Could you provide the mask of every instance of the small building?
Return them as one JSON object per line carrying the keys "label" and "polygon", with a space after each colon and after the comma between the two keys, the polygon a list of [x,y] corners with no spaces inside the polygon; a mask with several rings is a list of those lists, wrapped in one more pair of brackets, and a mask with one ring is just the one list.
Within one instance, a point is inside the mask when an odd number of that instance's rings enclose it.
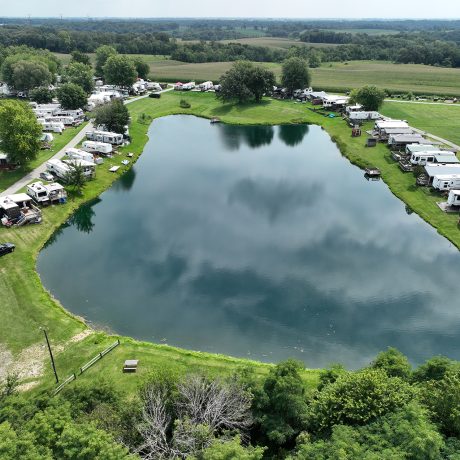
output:
{"label": "small building", "polygon": [[415,134],[393,134],[389,135],[388,140],[388,145],[393,148],[405,148],[406,145],[411,144],[417,143],[422,145],[425,144],[430,144],[430,142],[425,139],[422,135],[414,133]]}

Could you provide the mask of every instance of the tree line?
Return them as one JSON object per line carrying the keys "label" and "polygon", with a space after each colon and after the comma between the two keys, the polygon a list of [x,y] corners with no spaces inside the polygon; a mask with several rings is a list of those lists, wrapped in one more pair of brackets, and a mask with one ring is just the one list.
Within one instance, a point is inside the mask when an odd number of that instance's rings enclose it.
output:
{"label": "tree line", "polygon": [[414,369],[403,354],[391,347],[377,356],[370,365],[357,371],[348,371],[338,364],[320,371],[319,379],[313,386],[301,362],[288,360],[272,367],[262,376],[251,367],[242,367],[216,377],[196,370],[188,373],[177,368],[153,368],[137,394],[126,396],[106,379],[88,383],[76,381],[52,399],[46,391],[36,392],[32,395],[17,392],[17,380],[12,374],[0,388],[0,452],[2,460],[101,458],[115,460],[140,458],[147,459],[180,459],[203,460],[235,459],[258,460],[264,459],[317,460],[336,458],[351,460],[373,459],[453,460],[460,457],[460,363],[444,357],[434,357]]}

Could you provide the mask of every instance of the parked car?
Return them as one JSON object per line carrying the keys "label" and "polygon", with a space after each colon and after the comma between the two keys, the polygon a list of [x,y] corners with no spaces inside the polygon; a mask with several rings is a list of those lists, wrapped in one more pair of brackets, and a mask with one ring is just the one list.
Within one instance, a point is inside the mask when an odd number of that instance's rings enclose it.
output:
{"label": "parked car", "polygon": [[151,98],[159,98],[161,97],[161,93],[150,93],[149,96]]}
{"label": "parked car", "polygon": [[2,243],[4,244],[0,244],[0,256],[2,256],[15,251],[15,245],[11,243]]}
{"label": "parked car", "polygon": [[39,178],[44,180],[47,181],[54,181],[54,176],[50,173],[45,171],[40,173]]}

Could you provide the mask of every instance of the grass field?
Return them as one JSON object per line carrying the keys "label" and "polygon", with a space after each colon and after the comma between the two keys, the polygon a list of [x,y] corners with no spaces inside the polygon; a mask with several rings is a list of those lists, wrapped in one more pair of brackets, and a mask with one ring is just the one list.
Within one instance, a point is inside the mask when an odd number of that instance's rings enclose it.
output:
{"label": "grass field", "polygon": [[[143,59],[147,63],[151,66],[155,63],[159,61],[167,60],[169,58],[166,56],[160,55],[134,54],[128,55],[134,58],[139,57]],[[63,65],[67,65],[71,59],[71,55],[69,54],[57,53],[53,53],[61,62]],[[89,53],[90,58],[93,65],[95,65],[95,53]]]}
{"label": "grass field", "polygon": [[266,47],[270,48],[279,49],[287,49],[293,46],[306,46],[318,48],[335,46],[339,46],[335,44],[315,43],[307,43],[296,40],[286,38],[270,37],[258,37],[254,38],[245,38],[230,40],[224,40],[220,43],[240,43],[246,45]]}
{"label": "grass field", "polygon": [[397,30],[385,29],[365,29],[367,28],[359,29],[345,29],[347,28],[342,29],[338,28],[340,29],[324,29],[322,30],[329,31],[333,31],[339,33],[363,34],[374,35],[392,35],[400,33],[401,32]]}
{"label": "grass field", "polygon": [[413,126],[441,137],[460,145],[460,106],[454,105],[417,104],[413,103],[386,102],[381,111],[385,115],[394,118],[408,120]]}
{"label": "grass field", "polygon": [[78,127],[65,129],[62,135],[53,133],[54,139],[52,143],[52,148],[48,150],[41,150],[37,158],[30,163],[27,167],[22,167],[12,171],[0,171],[0,193],[35,168],[50,158],[61,149],[82,129],[86,126],[86,122]]}
{"label": "grass field", "polygon": [[[288,101],[265,100],[261,103],[236,106],[217,102],[212,94],[191,93],[187,94],[167,93],[160,100],[148,98],[132,103],[129,107],[133,121],[130,130],[134,142],[118,156],[107,160],[97,171],[97,179],[88,184],[82,197],[73,198],[64,206],[53,206],[44,210],[44,221],[41,225],[11,229],[0,228],[0,240],[14,242],[17,247],[16,252],[1,259],[0,272],[0,310],[2,317],[0,325],[0,353],[3,366],[9,359],[16,359],[23,369],[39,369],[26,375],[29,380],[51,386],[53,380],[49,367],[40,326],[47,326],[55,351],[57,368],[61,375],[70,374],[114,341],[115,337],[99,332],[78,341],[77,336],[86,329],[83,323],[69,314],[53,300],[41,284],[35,269],[35,261],[40,249],[57,229],[79,205],[99,195],[127,168],[123,167],[115,174],[108,173],[108,168],[113,164],[119,165],[126,151],[134,152],[136,160],[146,142],[148,125],[139,123],[139,115],[144,114],[153,118],[179,113],[186,113],[209,118],[217,116],[225,122],[239,124],[276,124],[306,122],[322,125],[350,161],[362,167],[372,165],[381,169],[383,178],[394,193],[460,248],[460,232],[457,224],[458,216],[442,213],[435,203],[440,197],[425,188],[416,188],[412,174],[403,174],[396,163],[391,160],[389,150],[382,143],[372,149],[364,148],[364,138],[352,138],[348,127],[339,117],[331,119],[309,110],[307,105]],[[269,365],[222,356],[176,349],[168,346],[143,343],[127,338],[121,338],[122,344],[99,362],[79,379],[92,380],[104,376],[125,392],[133,391],[150,371],[156,367],[172,367],[181,372],[203,369],[211,373],[229,373],[242,366],[251,366],[258,375],[268,372]],[[132,375],[121,374],[121,367],[124,359],[140,359],[140,372]],[[302,375],[311,388],[317,381],[319,372],[306,370]],[[178,102],[185,97],[191,104],[191,109],[181,109]],[[46,364],[45,379],[41,377],[41,368],[36,363]]]}
{"label": "grass field", "polygon": [[[395,91],[445,95],[444,94],[460,95],[460,69],[439,68],[421,65],[395,64],[379,61],[351,61],[347,64],[343,63],[323,64],[320,68],[312,69],[312,84],[314,88],[320,88],[340,90],[347,90],[371,84]],[[157,62],[152,64],[152,74],[155,79],[172,81],[189,79],[201,81],[210,79],[215,81],[227,70],[231,67],[232,62],[198,63],[186,63],[170,60]],[[274,63],[261,63],[259,64],[274,71],[278,79],[281,74],[281,65]]]}

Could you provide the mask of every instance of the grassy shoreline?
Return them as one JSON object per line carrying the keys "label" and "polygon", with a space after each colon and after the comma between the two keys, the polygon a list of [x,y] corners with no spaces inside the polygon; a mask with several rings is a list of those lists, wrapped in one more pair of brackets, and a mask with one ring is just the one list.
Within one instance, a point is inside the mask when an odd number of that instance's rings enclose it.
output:
{"label": "grassy shoreline", "polygon": [[[72,338],[85,331],[86,325],[60,305],[43,286],[36,270],[36,260],[42,247],[59,227],[79,206],[99,196],[140,157],[147,141],[150,122],[160,117],[177,114],[187,114],[208,118],[218,116],[225,122],[235,124],[267,124],[308,123],[321,125],[338,145],[343,155],[360,167],[372,165],[381,168],[383,178],[393,193],[460,248],[460,234],[455,216],[442,213],[436,205],[436,197],[427,191],[415,188],[413,175],[404,175],[390,158],[388,149],[382,144],[373,149],[365,149],[364,138],[351,138],[349,129],[340,118],[330,119],[310,110],[304,105],[286,101],[265,100],[260,104],[251,104],[240,106],[222,105],[211,94],[189,93],[185,97],[193,106],[189,109],[181,109],[178,102],[185,95],[168,93],[159,100],[147,98],[130,104],[129,109],[133,120],[130,130],[134,141],[122,153],[98,167],[96,180],[88,184],[81,197],[69,201],[68,205],[51,207],[44,210],[44,221],[41,225],[11,229],[0,229],[0,240],[14,242],[18,248],[15,253],[0,260],[0,288],[3,293],[0,304],[3,320],[0,324],[0,353],[2,346],[20,360],[23,354],[34,356],[35,347],[44,342],[38,326],[46,326],[56,349],[56,364],[61,377],[70,374],[119,337],[102,332],[97,332],[78,341]],[[229,373],[240,367],[250,365],[260,376],[268,371],[270,364],[208,353],[184,350],[122,337],[122,344],[85,374],[81,379],[93,379],[104,375],[127,392],[133,391],[148,372],[157,366],[174,368],[181,372],[198,369],[213,373]],[[37,355],[46,365],[44,377],[28,376],[28,380],[37,382],[42,386],[51,386],[53,382],[46,355],[42,345]],[[142,365],[138,374],[126,375],[120,372],[123,359],[140,359]],[[129,167],[123,167],[114,175],[107,170],[113,163],[118,165],[127,152],[135,153]],[[306,370],[303,376],[308,385],[314,386],[318,380],[318,370]],[[140,114],[145,114],[149,121],[146,125],[139,121]]]}

